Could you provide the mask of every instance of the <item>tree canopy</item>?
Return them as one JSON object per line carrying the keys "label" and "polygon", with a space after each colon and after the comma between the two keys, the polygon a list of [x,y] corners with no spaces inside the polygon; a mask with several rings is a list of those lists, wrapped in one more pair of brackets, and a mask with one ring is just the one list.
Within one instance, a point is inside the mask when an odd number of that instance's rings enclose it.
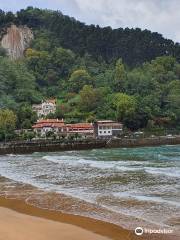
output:
{"label": "tree canopy", "polygon": [[159,56],[168,55],[174,56],[180,61],[180,47],[178,43],[174,43],[172,40],[166,39],[160,34],[156,32],[152,32],[146,29],[142,31],[140,28],[132,29],[128,28],[122,29],[124,28],[112,29],[110,26],[102,28],[93,24],[87,25],[72,18],[64,15],[59,11],[44,10],[31,7],[27,7],[26,9],[22,9],[16,13],[0,11],[0,29],[12,22],[21,25],[26,25],[32,28],[36,33],[36,39],[34,42],[34,46],[39,50],[44,50],[46,51],[53,47],[61,47],[72,50],[73,52],[82,56],[87,53],[93,56],[97,61],[100,57],[109,63],[122,57],[123,62],[131,66],[136,66],[148,61],[152,60]]}

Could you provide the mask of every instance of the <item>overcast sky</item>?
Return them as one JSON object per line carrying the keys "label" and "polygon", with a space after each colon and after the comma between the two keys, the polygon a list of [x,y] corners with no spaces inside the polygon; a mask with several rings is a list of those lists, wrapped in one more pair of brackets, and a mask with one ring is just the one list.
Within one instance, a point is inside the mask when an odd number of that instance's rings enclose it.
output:
{"label": "overcast sky", "polygon": [[74,17],[79,20],[88,24],[98,24],[101,26],[111,26],[112,28],[125,27],[137,27],[161,33],[164,37],[172,39],[177,42],[180,42],[180,0],[0,0],[0,8],[7,11],[8,10],[15,11],[25,7],[30,6],[59,10],[65,14]]}

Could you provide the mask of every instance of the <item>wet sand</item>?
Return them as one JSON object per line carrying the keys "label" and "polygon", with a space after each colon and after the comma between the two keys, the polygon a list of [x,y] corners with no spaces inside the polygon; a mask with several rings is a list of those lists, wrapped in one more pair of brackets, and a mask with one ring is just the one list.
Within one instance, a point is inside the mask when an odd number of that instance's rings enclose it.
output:
{"label": "wet sand", "polygon": [[38,208],[30,205],[21,200],[9,199],[3,198],[5,197],[0,197],[0,240],[44,240],[65,240],[106,240],[110,239],[119,240],[127,240],[148,239],[161,240],[159,239],[168,240],[174,240],[179,239],[174,236],[163,236],[158,235],[154,236],[150,235],[136,236],[133,231],[131,231],[122,228],[114,224],[109,223],[85,217],[62,213],[45,209]]}
{"label": "wet sand", "polygon": [[100,240],[115,239],[122,240],[129,239],[131,232],[125,229],[119,227],[113,224],[107,223],[100,221],[84,217],[61,213],[44,209],[42,209],[29,205],[22,201],[13,199],[8,199],[1,197],[0,200],[0,240],[33,240],[47,240],[51,239],[56,240],[65,240],[63,239],[72,240],[93,240]]}
{"label": "wet sand", "polygon": [[68,224],[56,222],[36,217],[29,216],[24,214],[21,214],[11,210],[4,208],[0,208],[0,240],[25,240],[23,239],[30,240],[47,240],[51,239],[56,240],[85,240],[83,239],[90,240],[107,240],[110,238],[104,237],[99,235],[75,226]]}

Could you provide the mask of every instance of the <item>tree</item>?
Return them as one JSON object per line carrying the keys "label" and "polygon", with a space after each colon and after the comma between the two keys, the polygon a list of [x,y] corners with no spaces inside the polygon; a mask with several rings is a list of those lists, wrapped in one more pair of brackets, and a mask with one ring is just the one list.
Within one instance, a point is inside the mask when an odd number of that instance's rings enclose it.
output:
{"label": "tree", "polygon": [[32,109],[30,105],[25,104],[21,104],[18,109],[17,112],[17,124],[18,128],[23,129],[29,129],[33,126],[31,125],[34,124],[37,120],[37,116],[36,112],[32,111]]}
{"label": "tree", "polygon": [[6,140],[7,136],[13,133],[14,130],[16,126],[16,122],[17,118],[13,111],[6,109],[1,109],[0,112],[0,132],[1,138]]}
{"label": "tree", "polygon": [[5,20],[8,22],[15,22],[16,20],[15,15],[10,11],[8,12],[7,12],[5,16]]}
{"label": "tree", "polygon": [[86,70],[81,69],[79,70],[74,71],[71,75],[68,83],[68,87],[71,92],[75,92],[77,93],[82,89],[84,85],[89,85],[93,84],[93,80],[92,78]]}
{"label": "tree", "polygon": [[35,133],[33,132],[24,132],[22,136],[23,140],[27,140],[31,141],[35,136]]}
{"label": "tree", "polygon": [[118,59],[116,63],[114,78],[114,90],[117,92],[123,92],[124,90],[126,79],[127,78],[125,68],[122,62],[122,59]]}
{"label": "tree", "polygon": [[170,81],[169,88],[169,93],[167,97],[167,105],[166,110],[168,114],[176,125],[180,125],[179,123],[180,119],[180,82],[179,80],[175,80],[171,82]]}
{"label": "tree", "polygon": [[0,49],[0,56],[2,56],[4,57],[8,54],[7,53],[6,49],[2,48],[1,46]]}
{"label": "tree", "polygon": [[85,85],[81,91],[80,92],[80,103],[79,101],[80,109],[81,109],[88,112],[95,110],[95,109],[98,105],[98,101],[101,99],[99,99],[100,95],[99,95],[97,90],[95,89],[90,85]]}
{"label": "tree", "polygon": [[126,118],[130,118],[134,116],[137,107],[137,103],[135,97],[127,95],[127,94],[122,93],[119,93],[115,94],[113,102],[116,108],[117,119],[120,121],[124,121]]}
{"label": "tree", "polygon": [[129,71],[127,75],[127,79],[124,86],[127,94],[131,95],[138,94],[142,96],[146,96],[157,91],[160,87],[156,80],[152,77],[152,75],[149,70],[147,71],[142,68],[136,68],[131,71]]}
{"label": "tree", "polygon": [[35,78],[33,74],[29,72],[27,68],[24,63],[18,62],[14,62],[6,58],[0,57],[0,94],[2,91],[2,95],[7,95],[10,100],[10,96],[17,102],[27,102],[31,103],[39,101],[40,99],[39,93],[36,91]]}
{"label": "tree", "polygon": [[152,60],[149,71],[152,71],[153,75],[157,80],[157,81],[161,83],[165,83],[169,81],[174,80],[176,77],[176,75],[174,71],[175,69],[175,65],[176,61],[174,57],[168,56],[161,56],[163,57],[158,57],[154,60]]}
{"label": "tree", "polygon": [[57,70],[57,71],[62,78],[68,76],[69,72],[70,71],[75,60],[75,56],[73,52],[70,50],[65,49],[61,48],[55,48],[52,54],[52,60],[53,66],[55,66]]}

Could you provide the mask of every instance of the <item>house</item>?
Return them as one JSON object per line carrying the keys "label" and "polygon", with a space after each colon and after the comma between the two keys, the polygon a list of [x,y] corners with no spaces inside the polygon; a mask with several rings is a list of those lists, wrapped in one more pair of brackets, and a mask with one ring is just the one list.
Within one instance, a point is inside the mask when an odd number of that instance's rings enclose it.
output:
{"label": "house", "polygon": [[94,137],[94,128],[92,123],[78,123],[74,124],[69,124],[65,125],[67,136],[71,135],[75,135],[80,136],[84,138],[89,138],[90,136],[90,138]]}
{"label": "house", "polygon": [[100,120],[102,121],[98,121],[94,123],[94,127],[95,137],[98,138],[106,138],[117,137],[121,135],[123,130],[123,124],[121,123],[110,120]]}
{"label": "house", "polygon": [[40,119],[42,120],[38,120],[36,124],[32,126],[33,129],[37,136],[41,137],[45,137],[49,134],[52,133],[57,136],[75,136],[79,136],[83,138],[94,138],[92,137],[101,138],[111,138],[116,136],[120,136],[122,133],[123,124],[110,120],[108,120],[98,121],[93,124],[91,123],[81,123],[69,124],[65,124],[63,118],[62,120],[56,119]]}
{"label": "house", "polygon": [[44,102],[43,100],[41,104],[36,104],[32,105],[33,112],[34,110],[37,114],[38,118],[41,118],[46,116],[51,113],[55,113],[56,109],[56,100],[54,99],[50,99],[45,101]]}
{"label": "house", "polygon": [[57,136],[72,136],[72,135],[76,136],[80,136],[84,138],[91,137],[95,136],[94,135],[94,129],[92,124],[90,123],[83,123],[69,124],[65,124],[63,118],[62,120],[56,119],[41,119],[43,120],[38,120],[36,124],[32,126],[33,129],[36,134],[40,136],[38,137],[46,137],[50,132],[56,135]]}
{"label": "house", "polygon": [[49,132],[51,132],[55,134],[56,135],[60,135],[61,133],[63,134],[65,123],[64,125],[64,120],[62,119],[63,120],[55,119],[41,119],[43,120],[38,120],[36,124],[32,126],[33,129],[35,133],[41,137],[46,137]]}

